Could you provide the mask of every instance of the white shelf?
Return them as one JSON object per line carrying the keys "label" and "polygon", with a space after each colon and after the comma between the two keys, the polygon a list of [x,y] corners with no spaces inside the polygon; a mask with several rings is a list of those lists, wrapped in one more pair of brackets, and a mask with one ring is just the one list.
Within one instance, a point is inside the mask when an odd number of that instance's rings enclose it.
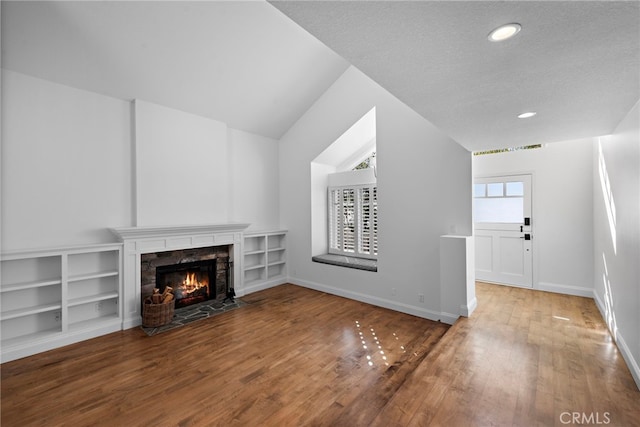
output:
{"label": "white shelf", "polygon": [[99,317],[93,319],[70,323],[68,328],[70,333],[76,333],[80,331],[108,327],[110,323],[116,325],[121,322],[120,317],[113,315],[109,315],[107,316]]}
{"label": "white shelf", "polygon": [[71,307],[89,303],[118,298],[118,292],[110,292],[108,293],[97,294],[93,295],[84,297],[69,299],[68,302],[68,307]]}
{"label": "white shelf", "polygon": [[108,271],[106,272],[96,273],[71,276],[67,279],[69,283],[81,281],[94,279],[106,277],[118,276],[119,272],[117,271]]}
{"label": "white shelf", "polygon": [[251,287],[256,286],[260,284],[265,280],[261,279],[252,279],[254,280],[249,280],[244,282],[245,287]]}
{"label": "white shelf", "polygon": [[60,310],[62,306],[61,302],[55,302],[57,303],[46,304],[25,308],[20,309],[3,311],[0,317],[1,321],[18,318],[51,311]]}
{"label": "white shelf", "polygon": [[254,287],[256,288],[277,285],[279,279],[286,280],[286,230],[276,230],[274,231],[253,232],[244,234],[243,267],[243,272],[244,286],[249,288]]}
{"label": "white shelf", "polygon": [[[122,285],[121,269],[122,261],[122,244],[105,244],[43,249],[28,251],[2,253],[2,288],[2,309],[0,315],[2,328],[1,353],[3,362],[65,345],[81,336],[87,339],[121,328],[123,316],[120,300]],[[93,308],[90,303],[100,303]],[[78,336],[77,329],[83,332]],[[119,323],[120,328],[114,329]]]}
{"label": "white shelf", "polygon": [[55,285],[59,285],[62,283],[61,279],[53,279],[51,280],[46,280],[35,282],[16,283],[14,284],[0,287],[0,293],[18,291],[28,289],[38,288],[43,287]]}

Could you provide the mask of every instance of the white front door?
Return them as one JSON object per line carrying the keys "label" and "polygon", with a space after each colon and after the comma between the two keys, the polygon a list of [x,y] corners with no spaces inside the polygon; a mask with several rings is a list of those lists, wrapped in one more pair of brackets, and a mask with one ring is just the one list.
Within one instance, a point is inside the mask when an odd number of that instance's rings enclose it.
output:
{"label": "white front door", "polygon": [[532,265],[532,228],[531,205],[531,175],[514,175],[497,177],[476,178],[474,184],[474,211],[476,280],[525,287],[532,287],[533,282]]}

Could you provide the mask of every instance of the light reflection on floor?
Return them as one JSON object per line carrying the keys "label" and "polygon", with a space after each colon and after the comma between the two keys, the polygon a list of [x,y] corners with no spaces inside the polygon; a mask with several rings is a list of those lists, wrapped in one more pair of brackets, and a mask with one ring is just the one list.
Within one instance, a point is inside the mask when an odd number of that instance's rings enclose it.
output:
{"label": "light reflection on floor", "polygon": [[[389,366],[389,362],[387,354],[392,352],[392,347],[388,347],[386,352],[382,344],[373,327],[364,328],[357,319],[355,323],[362,346],[367,352],[366,357],[368,365],[373,367],[377,365],[375,364]],[[402,345],[398,345],[399,349],[404,353],[406,353],[405,347]],[[394,331],[393,335],[395,340],[399,341],[399,338]]]}

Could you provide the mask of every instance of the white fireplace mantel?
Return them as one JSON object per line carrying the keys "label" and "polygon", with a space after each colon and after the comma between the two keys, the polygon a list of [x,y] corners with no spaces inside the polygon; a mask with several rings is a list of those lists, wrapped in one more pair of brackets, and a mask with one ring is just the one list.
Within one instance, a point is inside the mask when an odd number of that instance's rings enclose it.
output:
{"label": "white fireplace mantel", "polygon": [[191,236],[198,235],[207,235],[219,233],[238,232],[244,231],[250,224],[246,223],[226,223],[224,224],[183,225],[169,226],[148,226],[115,228],[111,230],[124,241],[129,240],[135,240],[153,238],[163,238],[173,236],[187,235]]}
{"label": "white fireplace mantel", "polygon": [[159,226],[122,227],[110,229],[124,243],[123,258],[123,289],[122,293],[123,315],[123,329],[127,329],[141,324],[141,255],[147,253],[223,245],[233,245],[232,255],[234,260],[241,260],[234,263],[233,269],[235,293],[241,297],[244,293],[241,270],[243,233],[250,224],[246,223],[225,223],[218,224]]}

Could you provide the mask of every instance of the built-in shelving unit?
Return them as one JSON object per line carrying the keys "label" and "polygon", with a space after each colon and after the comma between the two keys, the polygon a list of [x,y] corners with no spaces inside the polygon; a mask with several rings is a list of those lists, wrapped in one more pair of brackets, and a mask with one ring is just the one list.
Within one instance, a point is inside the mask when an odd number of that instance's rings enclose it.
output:
{"label": "built-in shelving unit", "polygon": [[262,289],[284,283],[287,277],[286,262],[286,230],[278,230],[276,231],[244,233],[243,262],[244,288],[249,291]]}
{"label": "built-in shelving unit", "polygon": [[0,314],[1,330],[2,362],[11,360],[122,329],[122,313],[119,302],[122,286],[121,272],[122,244],[108,244],[3,253],[1,259],[1,276],[0,289],[1,307]]}

